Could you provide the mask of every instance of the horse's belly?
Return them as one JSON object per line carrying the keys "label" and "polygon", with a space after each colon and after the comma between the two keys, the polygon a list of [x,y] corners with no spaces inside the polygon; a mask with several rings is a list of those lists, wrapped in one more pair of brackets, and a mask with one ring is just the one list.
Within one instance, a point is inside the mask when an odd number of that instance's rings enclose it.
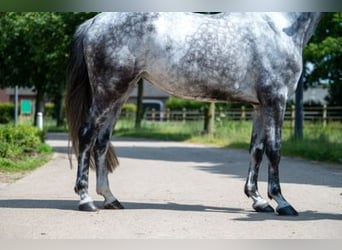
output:
{"label": "horse's belly", "polygon": [[226,79],[224,79],[220,82],[209,79],[202,79],[190,78],[186,76],[182,75],[178,75],[178,78],[171,74],[169,75],[165,74],[159,75],[155,75],[145,74],[144,78],[151,82],[155,86],[164,91],[172,95],[177,96],[183,98],[204,101],[236,102],[246,102],[250,103],[257,104],[258,102],[253,86],[241,83],[231,83]]}
{"label": "horse's belly", "polygon": [[257,104],[258,102],[256,96],[252,94],[252,92],[245,89],[244,90],[238,89],[228,89],[225,87],[213,86],[207,85],[209,86],[202,86],[198,88],[192,86],[182,91],[174,93],[173,94],[180,97],[187,98],[204,101],[210,101],[231,102],[245,102]]}

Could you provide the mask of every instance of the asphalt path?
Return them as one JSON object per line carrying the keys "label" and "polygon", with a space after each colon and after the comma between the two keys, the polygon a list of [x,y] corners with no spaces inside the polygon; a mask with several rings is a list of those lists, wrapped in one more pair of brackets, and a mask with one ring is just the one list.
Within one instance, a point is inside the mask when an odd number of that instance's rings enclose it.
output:
{"label": "asphalt path", "polygon": [[[280,172],[283,194],[299,212],[299,217],[283,217],[272,214],[255,213],[251,207],[252,201],[244,195],[243,190],[248,168],[248,153],[243,150],[223,149],[209,146],[185,143],[117,138],[114,143],[121,165],[110,177],[110,187],[126,209],[122,210],[101,210],[91,213],[77,211],[78,197],[73,191],[76,174],[76,169],[70,169],[67,153],[67,136],[63,134],[49,134],[47,142],[54,147],[55,153],[52,160],[47,164],[13,183],[0,185],[0,238],[79,239],[84,238],[147,239],[194,239],[211,238],[215,239],[244,238],[256,239],[261,238],[303,238],[318,239],[342,238],[342,166],[282,157]],[[266,198],[267,182],[267,167],[265,162],[261,169],[259,187],[261,194]],[[102,198],[95,193],[95,174],[92,170],[90,174],[90,193],[98,207],[103,207]],[[274,208],[275,203],[270,201]]]}

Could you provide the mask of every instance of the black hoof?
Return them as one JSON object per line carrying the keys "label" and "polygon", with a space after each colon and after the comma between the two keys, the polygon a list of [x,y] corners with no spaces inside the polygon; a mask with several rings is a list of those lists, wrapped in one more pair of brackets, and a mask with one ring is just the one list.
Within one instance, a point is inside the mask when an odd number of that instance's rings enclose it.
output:
{"label": "black hoof", "polygon": [[298,216],[298,212],[291,206],[285,206],[287,207],[277,208],[276,210],[278,214],[278,215],[285,216]]}
{"label": "black hoof", "polygon": [[80,204],[79,203],[79,207],[78,207],[80,211],[94,212],[97,211],[97,207],[95,206],[93,202],[89,202]]}
{"label": "black hoof", "polygon": [[112,202],[104,205],[104,208],[107,209],[124,209],[124,208],[121,203],[117,200],[116,200]]}
{"label": "black hoof", "polygon": [[267,206],[262,208],[260,207],[254,207],[255,211],[258,212],[271,213],[275,212],[272,206],[268,205]]}

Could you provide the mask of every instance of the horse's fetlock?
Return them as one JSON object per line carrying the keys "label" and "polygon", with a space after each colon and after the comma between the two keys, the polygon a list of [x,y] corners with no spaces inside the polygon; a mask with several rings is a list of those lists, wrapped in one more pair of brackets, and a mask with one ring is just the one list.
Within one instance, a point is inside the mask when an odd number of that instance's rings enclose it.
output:
{"label": "horse's fetlock", "polygon": [[245,193],[247,197],[251,197],[256,195],[257,191],[256,185],[253,185],[246,183],[244,189],[244,193]]}
{"label": "horse's fetlock", "polygon": [[271,185],[273,186],[269,187],[268,192],[268,196],[270,199],[274,199],[273,198],[278,196],[281,193],[280,188],[280,187],[276,185]]}

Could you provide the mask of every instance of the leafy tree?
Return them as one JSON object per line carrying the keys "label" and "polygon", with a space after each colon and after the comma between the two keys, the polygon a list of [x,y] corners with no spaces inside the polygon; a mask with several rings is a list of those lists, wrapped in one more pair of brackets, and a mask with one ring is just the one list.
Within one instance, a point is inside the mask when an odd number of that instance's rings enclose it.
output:
{"label": "leafy tree", "polygon": [[342,105],[342,27],[342,12],[337,12],[333,13],[326,13],[324,14],[316,31],[310,42],[304,51],[305,59],[311,69],[307,68],[304,77],[306,86],[316,86],[320,84],[325,83],[329,85],[329,104],[334,105]]}
{"label": "leafy tree", "polygon": [[36,112],[43,112],[44,97],[46,93],[53,91],[61,81],[60,76],[56,74],[61,52],[58,48],[66,40],[62,27],[61,19],[54,13],[49,13],[45,12],[37,13],[6,13],[1,16],[1,37],[0,54],[3,59],[1,63],[0,70],[1,82],[2,86],[12,86],[17,85],[27,87],[33,87],[37,91],[36,102]]}
{"label": "leafy tree", "polygon": [[303,105],[303,93],[304,87],[315,86],[321,85],[323,81],[329,85],[329,103],[332,105],[342,105],[342,76],[341,78],[342,41],[341,37],[342,31],[342,13],[325,13],[322,18],[314,34],[309,43],[304,50],[304,65],[306,66],[303,72],[296,91],[296,109],[295,132],[295,138],[299,140],[303,139],[304,114]]}
{"label": "leafy tree", "polygon": [[69,13],[37,12],[15,13],[0,13],[0,27],[1,31],[0,38],[0,87],[12,87],[16,85],[26,87],[33,87],[37,91],[36,104],[36,112],[43,111],[44,105],[44,99],[48,97],[54,100],[58,115],[57,122],[60,126],[61,120],[63,94],[65,86],[65,72],[68,56],[68,49],[72,35],[77,25],[95,14],[96,13]]}
{"label": "leafy tree", "polygon": [[14,13],[1,13],[0,18],[0,27],[1,31],[0,36],[0,86],[3,87],[18,85],[23,86],[28,86],[27,76],[29,75],[29,63],[24,58],[29,56],[29,50],[27,42],[23,39],[22,35],[23,35],[20,27],[21,21],[18,14]]}
{"label": "leafy tree", "polygon": [[57,89],[56,89],[48,95],[53,99],[55,105],[55,115],[57,118],[57,126],[62,125],[63,121],[63,99],[65,87],[65,70],[67,66],[67,61],[69,54],[69,49],[72,38],[77,26],[86,20],[92,17],[97,13],[93,12],[84,12],[72,13],[58,13],[62,21],[64,33],[66,39],[64,43],[60,47],[59,52],[60,50],[60,61],[55,69],[56,69],[60,72],[55,72],[61,77],[60,82]]}

